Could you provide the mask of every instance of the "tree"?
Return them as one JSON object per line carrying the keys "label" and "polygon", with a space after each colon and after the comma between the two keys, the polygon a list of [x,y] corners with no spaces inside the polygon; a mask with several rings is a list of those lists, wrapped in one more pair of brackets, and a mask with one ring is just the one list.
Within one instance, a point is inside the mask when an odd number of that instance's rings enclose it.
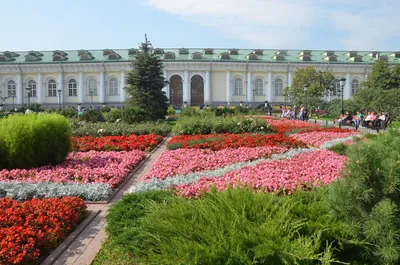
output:
{"label": "tree", "polygon": [[[322,102],[322,98],[324,94],[326,89],[334,78],[333,72],[317,71],[313,66],[309,66],[304,68],[300,68],[295,71],[292,83],[292,86],[285,89],[284,94],[288,96],[292,104],[298,105],[308,103],[309,109],[318,105]],[[305,84],[308,86],[307,95],[304,89]]]}
{"label": "tree", "polygon": [[400,64],[392,68],[386,61],[378,60],[373,66],[372,71],[368,76],[367,80],[361,84],[360,90],[355,94],[353,99],[355,104],[360,108],[358,109],[365,111],[386,112],[392,118],[396,117],[400,115]]}
{"label": "tree", "polygon": [[158,56],[153,53],[152,44],[147,40],[147,36],[145,36],[145,42],[140,45],[136,58],[132,63],[133,69],[127,74],[127,82],[128,86],[126,89],[128,95],[130,96],[127,101],[128,106],[142,108],[150,117],[151,120],[164,119],[167,114],[168,104],[168,100],[165,94],[162,90],[168,82],[165,79],[163,75],[163,66],[162,61]]}

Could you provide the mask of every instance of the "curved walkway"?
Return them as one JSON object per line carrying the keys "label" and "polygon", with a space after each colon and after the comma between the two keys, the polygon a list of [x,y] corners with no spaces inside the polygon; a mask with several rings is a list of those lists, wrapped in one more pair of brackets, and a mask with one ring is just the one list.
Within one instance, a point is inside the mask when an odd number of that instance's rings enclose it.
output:
{"label": "curved walkway", "polygon": [[130,187],[136,184],[137,182],[143,175],[148,173],[155,161],[157,161],[160,155],[166,148],[166,143],[170,137],[167,137],[153,153],[149,154],[149,157],[130,175],[128,180],[113,197],[109,203],[88,203],[88,210],[92,212],[101,211],[92,221],[75,239],[69,247],[65,249],[59,257],[53,262],[46,261],[41,264],[48,265],[52,264],[57,265],[87,265],[91,264],[101,247],[102,242],[105,240],[106,236],[105,229],[106,221],[106,217],[109,209],[114,202],[118,200],[128,191]]}

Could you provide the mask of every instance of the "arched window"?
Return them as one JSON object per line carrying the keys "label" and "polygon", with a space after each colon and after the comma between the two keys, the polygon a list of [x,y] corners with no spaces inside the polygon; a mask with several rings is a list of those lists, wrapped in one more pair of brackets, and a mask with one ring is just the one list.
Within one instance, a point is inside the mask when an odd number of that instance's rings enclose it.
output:
{"label": "arched window", "polygon": [[275,96],[282,96],[283,90],[283,83],[282,79],[279,78],[275,80],[274,84],[275,92]]}
{"label": "arched window", "polygon": [[28,82],[28,86],[30,89],[30,97],[36,97],[37,95],[37,86],[35,81],[31,80]]}
{"label": "arched window", "polygon": [[263,80],[259,78],[258,77],[255,81],[254,94],[255,96],[259,96],[263,95]]}
{"label": "arched window", "polygon": [[48,96],[51,97],[56,97],[57,95],[57,88],[56,81],[54,80],[50,80],[48,83]]}
{"label": "arched window", "polygon": [[68,96],[77,96],[77,83],[75,79],[70,79],[68,83]]}
{"label": "arched window", "polygon": [[234,81],[234,95],[243,95],[243,83],[241,78],[236,78]]}
{"label": "arched window", "polygon": [[359,81],[356,79],[355,78],[352,82],[352,94],[356,94],[359,87]]}
{"label": "arched window", "polygon": [[109,94],[110,96],[117,95],[118,95],[118,84],[117,79],[113,78],[111,80],[110,78],[109,85]]}
{"label": "arched window", "polygon": [[93,96],[97,96],[97,83],[96,79],[92,78],[89,81],[88,91],[88,95],[91,96],[91,95]]}
{"label": "arched window", "polygon": [[333,89],[332,94],[333,96],[337,96],[338,95],[338,91],[340,91],[340,81],[338,79],[334,79],[336,80],[333,82]]}
{"label": "arched window", "polygon": [[16,85],[15,81],[11,80],[7,83],[8,98],[9,97],[15,97],[16,95]]}

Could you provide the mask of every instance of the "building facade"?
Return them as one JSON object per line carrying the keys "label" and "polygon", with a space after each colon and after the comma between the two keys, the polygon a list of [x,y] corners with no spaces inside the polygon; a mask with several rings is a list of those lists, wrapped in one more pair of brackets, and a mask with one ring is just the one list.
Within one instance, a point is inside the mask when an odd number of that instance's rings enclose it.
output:
{"label": "building facade", "polygon": [[[375,60],[386,60],[393,65],[400,62],[400,52],[336,51],[284,50],[206,49],[162,49],[158,48],[153,51],[162,58],[164,63],[164,76],[170,82],[164,89],[172,105],[181,106],[185,102],[189,105],[236,105],[240,103],[255,104],[267,101],[273,104],[280,104],[285,100],[282,94],[283,89],[291,85],[294,71],[298,68],[313,65],[317,70],[332,71],[337,79],[345,76],[344,99],[350,99],[370,71]],[[114,50],[107,49],[103,50],[54,51],[0,52],[0,97],[4,102],[6,108],[16,107],[29,103],[38,103],[48,107],[68,106],[109,105],[107,106],[123,105],[126,98],[125,87],[126,74],[131,70],[131,62],[137,54],[138,49],[122,49]],[[339,81],[335,80],[333,84],[339,88]],[[335,90],[331,96],[337,95]]]}

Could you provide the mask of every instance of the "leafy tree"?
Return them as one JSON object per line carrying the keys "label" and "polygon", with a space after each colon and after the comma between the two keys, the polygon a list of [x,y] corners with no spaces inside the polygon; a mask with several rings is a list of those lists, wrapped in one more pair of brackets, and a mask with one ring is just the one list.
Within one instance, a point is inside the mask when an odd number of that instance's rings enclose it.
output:
{"label": "leafy tree", "polygon": [[378,60],[373,66],[372,71],[369,75],[367,80],[361,84],[361,88],[355,96],[354,94],[354,102],[360,110],[380,112],[386,112],[392,118],[396,117],[400,115],[400,109],[399,105],[400,99],[400,64],[392,68],[386,61]]}
{"label": "leafy tree", "polygon": [[[310,109],[320,104],[322,101],[323,94],[330,83],[334,78],[333,72],[317,71],[313,66],[309,66],[304,68],[299,68],[295,71],[291,87],[286,88],[284,91],[284,96],[287,96],[290,102],[295,105],[305,104],[307,100],[309,108]],[[307,96],[304,90],[304,85],[308,85]]]}
{"label": "leafy tree", "polygon": [[168,100],[165,94],[162,90],[168,82],[164,79],[163,72],[163,67],[162,60],[156,55],[153,52],[152,44],[148,41],[146,35],[144,43],[141,43],[139,52],[137,53],[136,58],[132,63],[133,70],[127,74],[127,82],[128,86],[126,89],[128,95],[130,96],[127,101],[128,106],[138,107],[144,110],[145,113],[148,113],[150,119],[155,120],[160,119],[164,119],[167,114]]}

